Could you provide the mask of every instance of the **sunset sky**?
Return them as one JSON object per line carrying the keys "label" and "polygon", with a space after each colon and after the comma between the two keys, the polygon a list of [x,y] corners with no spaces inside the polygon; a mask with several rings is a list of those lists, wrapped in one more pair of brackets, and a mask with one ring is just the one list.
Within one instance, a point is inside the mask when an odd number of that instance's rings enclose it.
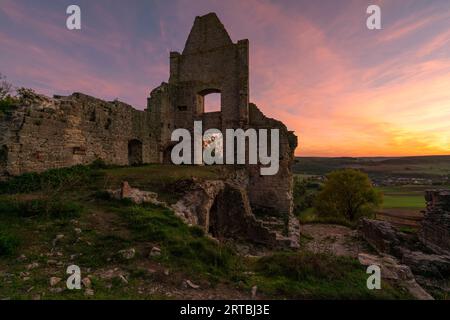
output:
{"label": "sunset sky", "polygon": [[[299,136],[299,147],[295,154],[305,156],[381,156],[450,154],[450,0],[271,0],[130,0],[126,1],[114,0],[0,0],[0,70],[14,85],[29,87],[48,95],[81,92],[109,100],[117,98],[143,110],[150,90],[169,78],[169,51],[182,51],[195,16],[216,12],[235,42],[240,39],[250,39],[250,99],[268,116],[281,120]],[[82,31],[66,30],[66,7],[71,4],[80,5],[82,15]],[[377,3],[382,9],[382,30],[367,30],[366,25],[366,7]]]}

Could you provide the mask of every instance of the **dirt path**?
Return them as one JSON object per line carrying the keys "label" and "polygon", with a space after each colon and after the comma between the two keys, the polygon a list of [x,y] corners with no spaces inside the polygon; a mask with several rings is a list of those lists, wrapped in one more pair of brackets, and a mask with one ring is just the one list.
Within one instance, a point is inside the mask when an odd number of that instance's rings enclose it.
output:
{"label": "dirt path", "polygon": [[364,250],[367,250],[367,246],[357,236],[357,231],[344,226],[327,224],[306,224],[301,226],[301,233],[307,240],[305,244],[306,249],[316,253],[332,253],[338,256],[348,256],[357,258],[359,253]]}

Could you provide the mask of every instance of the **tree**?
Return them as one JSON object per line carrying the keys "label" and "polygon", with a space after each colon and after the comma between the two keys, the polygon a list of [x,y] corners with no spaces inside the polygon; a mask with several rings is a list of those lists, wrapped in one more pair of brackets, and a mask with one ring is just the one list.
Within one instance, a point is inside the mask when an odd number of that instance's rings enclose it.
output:
{"label": "tree", "polygon": [[368,175],[358,170],[352,169],[343,169],[332,172],[327,176],[327,180],[322,190],[317,197],[315,206],[319,214],[338,216],[343,216],[348,220],[353,221],[366,213],[370,213],[382,203],[382,193],[378,191],[373,187]]}
{"label": "tree", "polygon": [[6,77],[1,74],[3,73],[0,73],[0,100],[4,100],[6,98],[11,95],[12,91],[12,84],[6,81]]}

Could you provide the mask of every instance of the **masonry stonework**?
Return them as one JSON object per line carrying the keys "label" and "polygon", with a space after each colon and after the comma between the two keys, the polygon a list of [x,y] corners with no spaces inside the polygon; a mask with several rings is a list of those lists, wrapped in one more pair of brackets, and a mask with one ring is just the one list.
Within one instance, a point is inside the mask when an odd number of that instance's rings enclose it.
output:
{"label": "masonry stonework", "polygon": [[421,223],[421,228],[419,231],[419,237],[422,242],[437,253],[450,255],[450,191],[446,190],[427,190],[425,194],[426,203],[427,203],[425,215]]}

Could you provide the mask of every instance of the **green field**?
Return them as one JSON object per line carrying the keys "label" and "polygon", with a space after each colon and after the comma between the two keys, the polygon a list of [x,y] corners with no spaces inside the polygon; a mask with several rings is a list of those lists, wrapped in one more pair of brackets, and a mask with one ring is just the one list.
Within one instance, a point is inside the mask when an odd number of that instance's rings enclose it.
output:
{"label": "green field", "polygon": [[352,168],[359,169],[367,173],[372,177],[389,176],[405,177],[428,178],[443,176],[450,176],[450,156],[421,156],[416,157],[341,157],[337,158],[317,157],[297,157],[293,169],[294,173],[305,174],[313,174],[324,175],[334,170],[345,168]]}
{"label": "green field", "polygon": [[397,186],[393,187],[385,187],[379,188],[383,193],[383,202],[382,209],[408,209],[415,210],[419,211],[424,209],[425,207],[424,191],[430,187],[428,186]]}

